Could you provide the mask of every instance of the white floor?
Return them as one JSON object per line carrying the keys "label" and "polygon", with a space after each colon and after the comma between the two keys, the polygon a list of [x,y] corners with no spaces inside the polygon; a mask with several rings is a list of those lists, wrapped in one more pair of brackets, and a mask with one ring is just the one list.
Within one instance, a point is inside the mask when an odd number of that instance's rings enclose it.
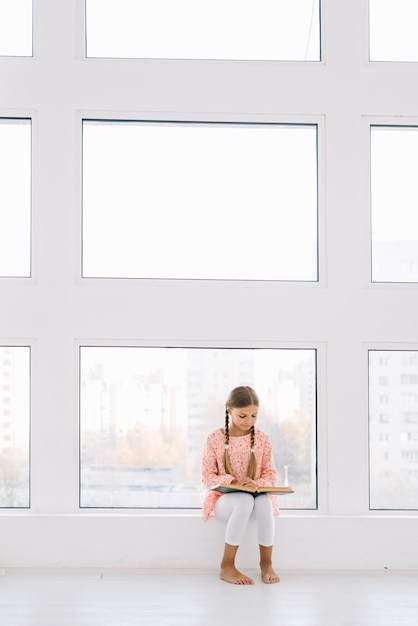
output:
{"label": "white floor", "polygon": [[246,571],[256,579],[255,586],[235,586],[221,581],[215,571],[200,571],[88,570],[49,570],[5,569],[0,577],[0,626],[188,626],[380,626],[399,625],[418,626],[418,572],[281,572],[282,581],[277,585],[263,585],[256,571]]}

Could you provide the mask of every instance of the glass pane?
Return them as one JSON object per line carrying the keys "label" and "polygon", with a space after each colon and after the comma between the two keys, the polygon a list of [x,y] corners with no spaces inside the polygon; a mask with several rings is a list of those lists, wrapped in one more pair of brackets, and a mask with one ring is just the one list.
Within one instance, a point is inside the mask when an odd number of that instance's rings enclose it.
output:
{"label": "glass pane", "polygon": [[319,0],[258,0],[256,5],[248,0],[140,0],[86,0],[87,57],[231,59],[320,61],[320,15]]}
{"label": "glass pane", "polygon": [[404,127],[373,127],[371,133],[371,197],[372,219],[372,280],[378,282],[418,282],[418,276],[418,144],[418,128]]}
{"label": "glass pane", "polygon": [[0,276],[11,277],[30,277],[30,253],[31,203],[31,123],[27,120],[10,120],[0,119]]}
{"label": "glass pane", "polygon": [[0,56],[32,56],[32,0],[0,0]]}
{"label": "glass pane", "polygon": [[416,0],[370,0],[369,4],[370,18],[370,61],[414,62],[418,62],[418,40],[416,34],[418,18],[418,4]]}
{"label": "glass pane", "polygon": [[271,436],[280,483],[284,483],[286,472],[295,494],[279,498],[283,508],[316,508],[316,350],[108,347],[81,347],[80,429],[81,435],[81,480],[80,507],[129,507],[196,508],[201,506],[204,493],[201,484],[201,460],[204,443],[209,432],[224,425],[224,404],[229,391],[238,384],[249,384],[257,390],[261,404],[257,425]]}
{"label": "glass pane", "polygon": [[397,351],[371,350],[369,354],[369,410],[370,432],[370,509],[418,509],[418,351]]}
{"label": "glass pane", "polygon": [[29,507],[29,448],[30,426],[30,347],[22,347],[0,346],[0,507]]}
{"label": "glass pane", "polygon": [[183,124],[111,122],[84,122],[83,142],[83,277],[281,280],[317,281],[317,161],[316,126]]}

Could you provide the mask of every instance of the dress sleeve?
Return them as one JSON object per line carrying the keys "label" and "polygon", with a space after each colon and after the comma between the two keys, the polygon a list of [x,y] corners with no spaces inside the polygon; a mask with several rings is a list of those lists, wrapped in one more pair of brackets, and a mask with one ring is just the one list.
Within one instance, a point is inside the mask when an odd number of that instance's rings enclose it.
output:
{"label": "dress sleeve", "polygon": [[265,439],[263,447],[261,467],[260,468],[260,472],[256,480],[256,483],[261,486],[270,486],[276,484],[277,477],[277,473],[274,461],[272,445],[269,437],[265,434]]}
{"label": "dress sleeve", "polygon": [[232,475],[225,473],[224,466],[218,463],[218,458],[221,452],[220,446],[215,443],[209,435],[205,445],[202,458],[202,484],[209,490],[213,488],[216,485],[223,483],[227,484],[231,483],[234,479]]}

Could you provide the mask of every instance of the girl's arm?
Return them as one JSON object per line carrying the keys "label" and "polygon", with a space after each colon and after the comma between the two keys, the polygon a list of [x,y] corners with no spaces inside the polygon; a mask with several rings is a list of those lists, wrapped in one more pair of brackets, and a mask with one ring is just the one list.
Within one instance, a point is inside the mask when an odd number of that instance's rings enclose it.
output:
{"label": "girl's arm", "polygon": [[217,451],[208,439],[203,452],[202,463],[202,482],[205,487],[210,490],[216,485],[221,484],[229,484],[236,479],[231,475],[226,473],[222,464],[221,471],[220,471],[216,453]]}
{"label": "girl's arm", "polygon": [[260,486],[272,486],[276,484],[277,477],[277,473],[274,462],[272,445],[269,437],[267,435],[264,443],[262,457],[261,465],[259,469],[260,473],[254,481]]}

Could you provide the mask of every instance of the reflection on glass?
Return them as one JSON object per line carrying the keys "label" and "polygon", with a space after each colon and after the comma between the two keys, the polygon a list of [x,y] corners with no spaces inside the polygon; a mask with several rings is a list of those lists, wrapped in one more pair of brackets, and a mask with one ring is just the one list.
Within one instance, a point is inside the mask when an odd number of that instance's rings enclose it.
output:
{"label": "reflection on glass", "polygon": [[418,18],[418,4],[416,0],[369,0],[370,28],[370,61],[404,62],[418,62],[418,40],[416,34],[416,30]]}
{"label": "reflection on glass", "polygon": [[0,346],[0,508],[24,508],[29,507],[29,448],[30,414],[30,347],[24,347]]}
{"label": "reflection on glass", "polygon": [[83,277],[267,280],[317,280],[317,126],[217,124],[177,123],[84,122],[83,141]]}
{"label": "reflection on glass", "polygon": [[0,0],[0,56],[32,56],[32,0]]}
{"label": "reflection on glass", "polygon": [[30,233],[31,211],[31,123],[27,120],[12,120],[0,119],[0,276],[11,277],[30,277]]}
{"label": "reflection on glass", "polygon": [[86,36],[88,57],[141,58],[285,60],[320,61],[320,0],[258,0],[256,5],[249,0],[138,0],[86,0]]}
{"label": "reflection on glass", "polygon": [[418,509],[418,351],[372,350],[369,353],[369,414],[370,446],[370,509]]}
{"label": "reflection on glass", "polygon": [[372,220],[372,280],[376,282],[418,282],[418,179],[416,173],[418,169],[418,127],[384,127],[374,126],[371,130],[371,198]]}
{"label": "reflection on glass", "polygon": [[196,508],[201,506],[203,491],[200,483],[202,450],[207,434],[224,424],[224,403],[230,390],[238,384],[249,384],[257,390],[261,403],[258,425],[271,435],[280,485],[285,481],[285,466],[295,495],[281,497],[280,503],[283,508],[316,508],[316,350],[107,347],[81,347],[80,352],[80,398],[81,468],[80,507],[105,507]]}

